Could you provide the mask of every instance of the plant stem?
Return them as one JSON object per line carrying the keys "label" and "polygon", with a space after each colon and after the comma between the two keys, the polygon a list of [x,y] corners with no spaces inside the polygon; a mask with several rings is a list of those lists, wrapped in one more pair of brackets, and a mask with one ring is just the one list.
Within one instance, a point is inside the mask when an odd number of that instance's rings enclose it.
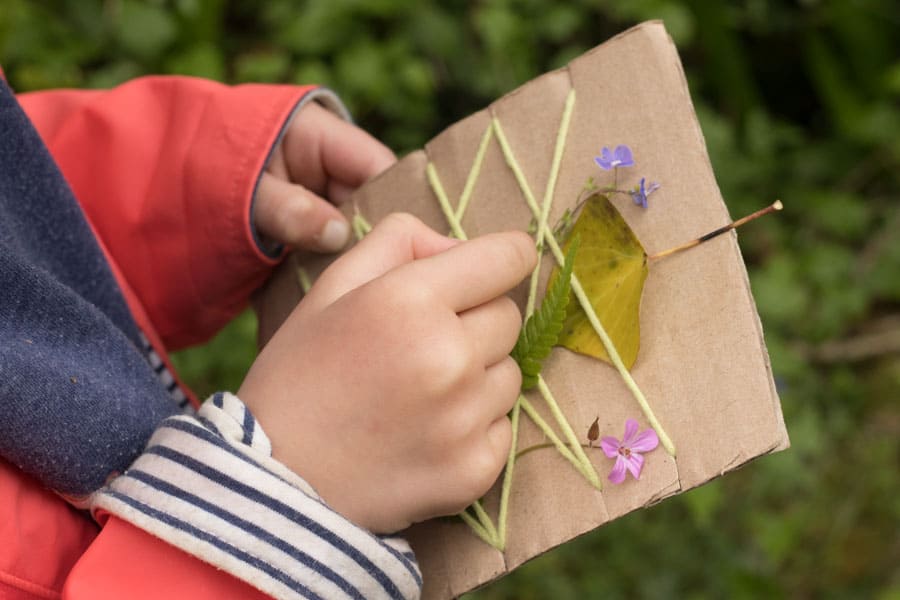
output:
{"label": "plant stem", "polygon": [[[521,450],[516,453],[516,460],[520,459],[524,456],[532,452],[543,449],[553,448],[555,444],[548,442],[546,443],[536,444],[528,447]],[[581,447],[588,449],[597,447],[590,444],[580,443]]]}
{"label": "plant stem", "polygon": [[783,210],[783,205],[780,200],[776,200],[773,204],[735,221],[729,224],[679,246],[648,256],[648,260],[657,260],[696,246],[742,225],[772,212]]}
{"label": "plant stem", "polygon": [[575,456],[566,444],[558,437],[553,429],[552,429],[523,395],[520,400],[523,409],[526,413],[552,443],[559,453],[575,467],[578,472],[582,474],[586,480],[590,481],[590,476],[579,459]]}

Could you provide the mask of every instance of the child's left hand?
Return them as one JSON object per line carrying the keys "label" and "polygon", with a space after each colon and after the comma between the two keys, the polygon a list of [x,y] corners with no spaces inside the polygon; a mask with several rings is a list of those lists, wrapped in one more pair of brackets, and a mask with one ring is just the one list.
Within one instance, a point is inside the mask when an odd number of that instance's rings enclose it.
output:
{"label": "child's left hand", "polygon": [[276,146],[269,164],[260,180],[254,205],[253,220],[258,232],[266,239],[295,248],[324,252],[334,252],[344,247],[349,238],[349,225],[335,206],[341,204],[356,188],[394,163],[396,159],[390,149],[361,129],[335,115],[315,102],[308,102],[292,120],[280,144]]}

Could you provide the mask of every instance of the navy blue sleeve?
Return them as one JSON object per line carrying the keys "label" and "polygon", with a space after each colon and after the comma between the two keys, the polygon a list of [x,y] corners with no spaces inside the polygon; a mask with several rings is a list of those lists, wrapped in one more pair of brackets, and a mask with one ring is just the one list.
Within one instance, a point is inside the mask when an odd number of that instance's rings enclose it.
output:
{"label": "navy blue sleeve", "polygon": [[101,487],[110,475],[123,471],[138,457],[157,424],[179,411],[145,357],[144,344],[109,267],[78,204],[54,162],[7,85],[0,80],[0,455],[53,490],[75,498],[85,496]]}

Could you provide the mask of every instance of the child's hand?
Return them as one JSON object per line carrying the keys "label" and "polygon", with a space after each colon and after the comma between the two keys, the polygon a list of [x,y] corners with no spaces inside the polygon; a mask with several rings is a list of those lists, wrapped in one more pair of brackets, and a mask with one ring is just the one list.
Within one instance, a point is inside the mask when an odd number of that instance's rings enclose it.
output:
{"label": "child's hand", "polygon": [[389,149],[358,127],[343,120],[314,102],[310,102],[300,110],[289,125],[281,143],[277,145],[265,173],[261,177],[254,205],[254,223],[262,236],[288,246],[317,251],[336,251],[344,247],[348,239],[349,225],[332,203],[341,204],[353,190],[394,163],[396,159]]}
{"label": "child's hand", "polygon": [[358,524],[376,532],[392,532],[430,517],[457,513],[488,490],[505,464],[512,434],[506,415],[517,398],[522,374],[510,356],[522,322],[516,305],[504,295],[531,271],[537,259],[533,242],[525,233],[499,233],[462,243],[440,236],[409,215],[392,215],[322,274],[318,282],[265,347],[238,392],[272,439],[274,456],[308,481],[330,506]]}

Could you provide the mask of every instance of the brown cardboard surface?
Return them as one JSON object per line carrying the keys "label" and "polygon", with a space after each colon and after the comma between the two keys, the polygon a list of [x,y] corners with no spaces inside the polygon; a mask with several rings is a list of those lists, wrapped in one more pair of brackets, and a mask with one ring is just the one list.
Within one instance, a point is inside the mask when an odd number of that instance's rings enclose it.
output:
{"label": "brown cardboard surface", "polygon": [[[535,556],[626,513],[701,484],[763,454],[786,448],[788,440],[759,321],[734,232],[651,265],[641,305],[641,349],[632,373],[677,449],[675,459],[661,447],[647,455],[642,478],[594,490],[555,450],[534,451],[517,461],[511,494],[507,548],[503,554],[480,541],[459,520],[443,519],[414,526],[409,535],[425,576],[425,598],[450,598],[490,581]],[[629,144],[638,166],[619,170],[619,188],[633,187],[642,176],[662,183],[646,211],[620,195],[612,199],[650,255],[726,224],[730,219],[718,190],[675,47],[660,22],[639,25],[571,62],[568,67],[537,78],[453,126],[358,191],[352,202],[373,225],[393,211],[411,212],[439,231],[450,230],[424,173],[428,160],[433,164],[454,207],[463,190],[478,147],[492,117],[499,120],[538,203],[543,198],[566,95],[574,88],[577,97],[555,191],[550,223],[575,204],[587,176],[608,183],[593,161],[603,145]],[[610,365],[556,348],[544,369],[545,377],[575,431],[582,437],[597,416],[602,434],[621,437],[626,418],[636,418],[646,428],[641,409]],[[470,237],[498,230],[527,228],[531,213],[495,139],[489,145],[462,225]],[[287,264],[261,299],[264,338],[299,299],[292,263]],[[543,442],[543,435],[524,414],[520,426],[519,448]],[[613,463],[597,448],[590,456],[603,479]],[[500,483],[485,498],[486,510],[496,516]],[[301,260],[312,273],[324,267],[325,259]],[[528,392],[533,404],[550,420],[537,393]],[[524,284],[511,295],[523,305],[527,293]],[[553,262],[549,254],[544,256],[544,285]]]}

